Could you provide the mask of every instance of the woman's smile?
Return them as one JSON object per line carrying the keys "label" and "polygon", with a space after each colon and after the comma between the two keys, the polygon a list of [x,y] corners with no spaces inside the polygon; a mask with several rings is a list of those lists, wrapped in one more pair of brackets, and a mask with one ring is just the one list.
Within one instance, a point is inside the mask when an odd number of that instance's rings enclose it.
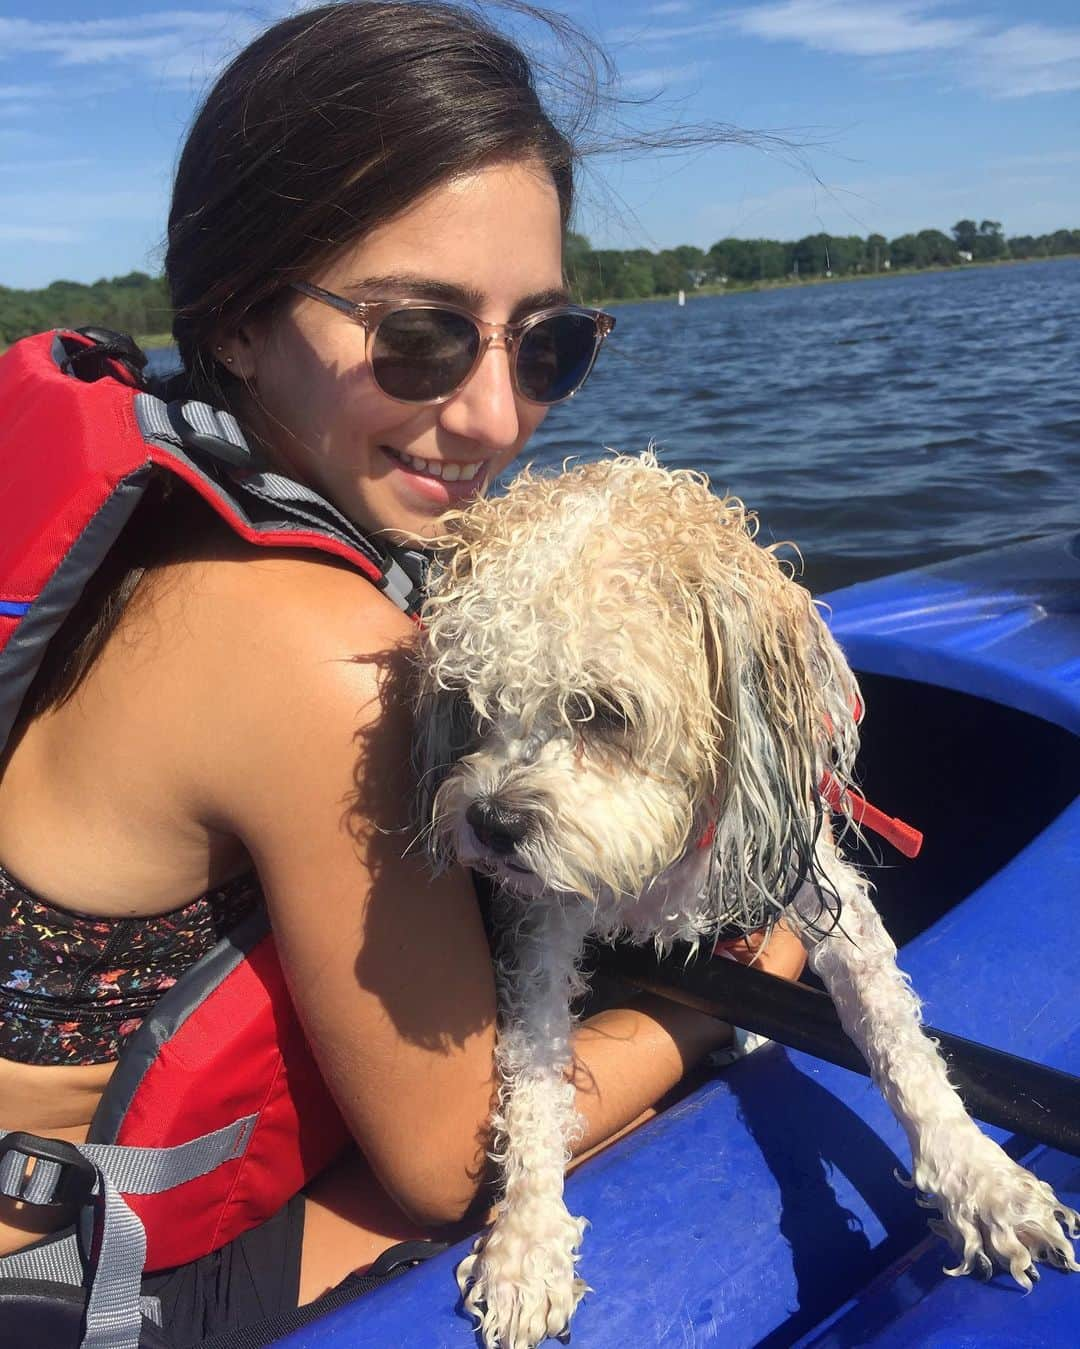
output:
{"label": "woman's smile", "polygon": [[485,459],[463,460],[435,459],[422,457],[410,452],[396,450],[388,445],[378,447],[392,463],[391,472],[401,474],[401,490],[416,492],[424,501],[446,507],[458,504],[476,495],[486,487],[488,482],[487,471],[488,463]]}

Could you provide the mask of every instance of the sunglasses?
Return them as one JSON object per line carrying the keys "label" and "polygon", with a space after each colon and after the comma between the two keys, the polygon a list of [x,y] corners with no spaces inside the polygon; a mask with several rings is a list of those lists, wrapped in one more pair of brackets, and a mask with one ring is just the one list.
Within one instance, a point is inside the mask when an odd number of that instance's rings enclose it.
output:
{"label": "sunglasses", "polygon": [[414,404],[438,404],[451,398],[468,382],[494,340],[501,338],[508,353],[513,389],[525,401],[548,406],[567,400],[581,388],[590,374],[602,343],[615,326],[615,318],[602,311],[566,305],[539,310],[516,323],[489,324],[456,305],[423,300],[355,302],[311,284],[298,282],[291,289],[341,312],[362,326],[366,335],[366,357],[378,388],[393,400]]}

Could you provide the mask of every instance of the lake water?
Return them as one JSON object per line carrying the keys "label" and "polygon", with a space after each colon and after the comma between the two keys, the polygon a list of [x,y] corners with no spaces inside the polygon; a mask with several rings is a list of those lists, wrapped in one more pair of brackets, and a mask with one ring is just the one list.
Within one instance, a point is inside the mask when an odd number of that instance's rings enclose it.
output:
{"label": "lake water", "polygon": [[707,471],[716,489],[736,493],[760,513],[762,538],[795,540],[806,559],[805,581],[816,591],[987,546],[1079,526],[1080,509],[1080,260],[1066,260],[687,299],[687,304],[654,303],[617,306],[618,327],[584,392],[551,413],[524,456],[539,464],[558,464],[569,455],[597,456],[606,446],[636,452],[654,439],[666,464]]}

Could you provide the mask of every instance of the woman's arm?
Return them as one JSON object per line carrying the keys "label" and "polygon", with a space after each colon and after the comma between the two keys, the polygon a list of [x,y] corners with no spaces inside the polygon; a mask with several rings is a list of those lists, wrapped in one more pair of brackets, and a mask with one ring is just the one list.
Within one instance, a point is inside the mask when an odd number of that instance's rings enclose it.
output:
{"label": "woman's arm", "polygon": [[413,785],[409,762],[411,727],[406,687],[414,628],[361,578],[334,567],[275,555],[241,563],[207,581],[201,603],[217,630],[217,657],[208,649],[205,703],[217,709],[191,754],[192,809],[209,824],[242,839],[261,878],[284,971],[317,1060],[354,1137],[385,1188],[410,1216],[429,1225],[455,1220],[468,1208],[481,1177],[492,1094],[495,995],[490,957],[469,878],[456,869],[433,879],[424,857],[406,856]]}
{"label": "woman's arm", "polygon": [[[582,1022],[574,1037],[574,1082],[577,1089],[577,1107],[585,1122],[585,1131],[574,1152],[578,1156],[613,1138],[631,1124],[640,1124],[657,1112],[652,1107],[710,1054],[731,1044],[731,1028],[726,1022],[658,995],[645,994],[624,1005],[603,1011]],[[783,978],[797,979],[806,964],[806,952],[798,937],[781,921],[765,941],[756,933],[734,949],[736,959]]]}

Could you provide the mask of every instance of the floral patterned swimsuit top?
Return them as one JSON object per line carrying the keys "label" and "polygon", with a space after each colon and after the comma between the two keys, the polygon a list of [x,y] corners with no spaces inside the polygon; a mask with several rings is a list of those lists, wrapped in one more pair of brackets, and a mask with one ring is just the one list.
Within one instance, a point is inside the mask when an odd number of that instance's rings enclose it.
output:
{"label": "floral patterned swimsuit top", "polygon": [[249,872],[171,912],[150,917],[103,918],[60,908],[36,896],[0,865],[0,1058],[36,1065],[96,1064],[113,1061],[159,997],[263,899],[254,872]]}

